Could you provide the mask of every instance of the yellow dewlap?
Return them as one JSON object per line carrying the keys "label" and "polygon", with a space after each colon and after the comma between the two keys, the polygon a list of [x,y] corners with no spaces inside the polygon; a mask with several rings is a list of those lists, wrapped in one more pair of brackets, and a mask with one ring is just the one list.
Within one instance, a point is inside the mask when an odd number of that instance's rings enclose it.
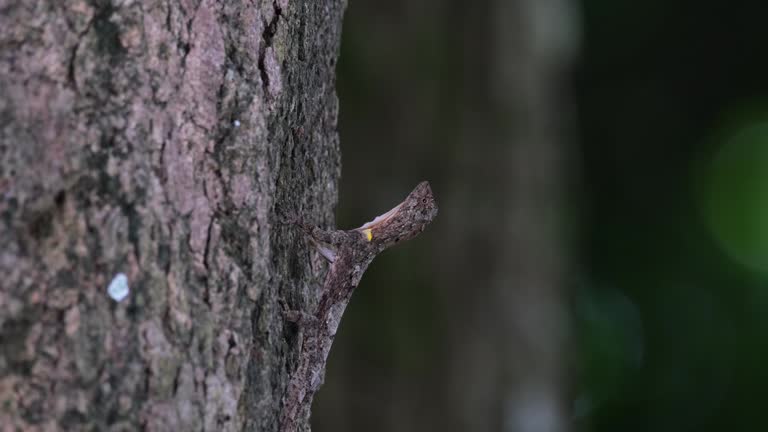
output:
{"label": "yellow dewlap", "polygon": [[362,232],[365,236],[368,242],[369,240],[369,243],[372,239],[372,234],[371,229],[366,229],[362,230]]}

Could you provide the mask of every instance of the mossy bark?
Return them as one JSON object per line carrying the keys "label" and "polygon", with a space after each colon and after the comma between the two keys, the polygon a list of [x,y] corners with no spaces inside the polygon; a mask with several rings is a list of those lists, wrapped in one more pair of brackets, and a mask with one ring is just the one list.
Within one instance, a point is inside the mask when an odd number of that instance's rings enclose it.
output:
{"label": "mossy bark", "polygon": [[[2,426],[11,430],[277,430],[282,395],[296,358],[295,330],[284,324],[279,299],[305,305],[324,267],[296,232],[280,224],[282,215],[299,213],[314,224],[331,225],[340,167],[334,70],[338,54],[343,1],[225,1],[38,0],[27,2],[0,2],[0,402]],[[119,303],[108,296],[107,286],[118,273],[126,273],[131,293]]]}

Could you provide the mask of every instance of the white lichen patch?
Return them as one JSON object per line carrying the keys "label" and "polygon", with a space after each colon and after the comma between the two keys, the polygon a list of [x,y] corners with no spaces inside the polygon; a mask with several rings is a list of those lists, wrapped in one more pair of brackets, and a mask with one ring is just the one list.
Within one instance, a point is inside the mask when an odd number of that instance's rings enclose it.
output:
{"label": "white lichen patch", "polygon": [[118,273],[112,280],[108,286],[107,291],[109,296],[114,300],[119,302],[126,298],[129,293],[129,289],[127,276],[123,273]]}

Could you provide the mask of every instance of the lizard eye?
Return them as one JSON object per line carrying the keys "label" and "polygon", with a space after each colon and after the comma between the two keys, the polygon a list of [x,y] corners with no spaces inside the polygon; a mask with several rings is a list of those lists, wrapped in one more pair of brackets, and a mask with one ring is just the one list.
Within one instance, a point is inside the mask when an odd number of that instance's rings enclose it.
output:
{"label": "lizard eye", "polygon": [[427,204],[427,199],[425,198],[423,198],[422,201],[423,204]]}

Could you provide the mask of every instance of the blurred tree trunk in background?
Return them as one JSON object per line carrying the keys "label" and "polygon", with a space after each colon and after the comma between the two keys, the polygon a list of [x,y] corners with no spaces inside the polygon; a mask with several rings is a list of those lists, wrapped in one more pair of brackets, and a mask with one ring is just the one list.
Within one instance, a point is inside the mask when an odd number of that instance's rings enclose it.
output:
{"label": "blurred tree trunk in background", "polygon": [[[347,222],[388,207],[409,184],[424,178],[432,181],[442,211],[431,229],[406,252],[378,258],[358,291],[350,310],[329,363],[328,385],[319,397],[317,431],[563,431],[569,428],[567,392],[567,311],[562,287],[567,247],[563,228],[571,101],[567,75],[578,41],[575,9],[568,0],[402,1],[391,3],[350,3],[340,64],[341,122],[345,171],[342,187],[342,210],[358,215]],[[369,201],[355,205],[354,198],[365,196]]]}
{"label": "blurred tree trunk in background", "polygon": [[[295,329],[285,328],[277,298],[304,307],[322,267],[294,231],[276,223],[280,215],[300,214],[314,223],[331,224],[340,169],[334,72],[341,28],[342,1],[215,2],[211,1],[0,1],[0,336],[0,425],[3,430],[116,430],[185,431],[276,430],[281,398],[296,354]],[[119,303],[107,296],[107,285],[120,273],[126,274],[131,293]]]}
{"label": "blurred tree trunk in background", "polygon": [[[459,338],[454,340],[454,376],[458,377],[454,394],[468,394],[474,397],[469,407],[466,400],[456,401],[458,410],[465,404],[464,417],[471,430],[544,431],[565,431],[570,423],[566,404],[567,314],[563,281],[566,249],[564,232],[565,214],[566,142],[574,134],[568,133],[570,104],[566,72],[575,50],[574,13],[567,0],[530,0],[508,1],[498,0],[492,5],[490,67],[489,85],[479,93],[488,96],[489,112],[477,118],[468,113],[476,133],[473,141],[495,144],[499,150],[489,149],[477,164],[492,167],[500,173],[498,212],[480,214],[482,228],[469,236],[479,236],[467,243],[457,243],[453,251],[465,250],[482,237],[493,254],[486,257],[490,265],[482,283],[489,287],[489,296],[478,303],[467,324],[457,326]],[[461,356],[461,347],[468,342],[484,354],[479,362]],[[499,354],[498,363],[489,360],[494,352]],[[473,365],[469,373],[463,373],[467,365]],[[463,287],[471,287],[472,281],[466,280]],[[475,202],[479,208],[487,207],[481,202]],[[472,411],[472,403],[480,411]]]}

